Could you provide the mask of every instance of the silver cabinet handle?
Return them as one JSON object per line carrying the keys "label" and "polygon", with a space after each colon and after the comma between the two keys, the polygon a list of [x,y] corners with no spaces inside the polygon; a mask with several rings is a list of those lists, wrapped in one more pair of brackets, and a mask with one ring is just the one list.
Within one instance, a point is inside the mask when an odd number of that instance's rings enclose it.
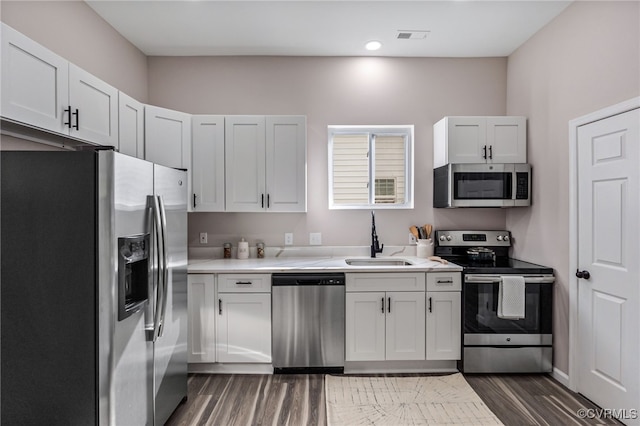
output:
{"label": "silver cabinet handle", "polygon": [[253,283],[250,281],[238,281],[237,280],[236,285],[250,285]]}
{"label": "silver cabinet handle", "polygon": [[453,284],[453,280],[449,279],[450,280],[436,280],[437,284]]}

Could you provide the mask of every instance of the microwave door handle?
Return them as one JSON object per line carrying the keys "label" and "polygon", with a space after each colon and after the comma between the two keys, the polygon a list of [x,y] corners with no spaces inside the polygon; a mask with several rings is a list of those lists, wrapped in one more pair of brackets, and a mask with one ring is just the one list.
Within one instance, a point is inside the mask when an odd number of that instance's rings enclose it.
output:
{"label": "microwave door handle", "polygon": [[511,199],[515,201],[516,200],[517,190],[517,174],[515,170],[511,173],[512,182],[511,193]]}

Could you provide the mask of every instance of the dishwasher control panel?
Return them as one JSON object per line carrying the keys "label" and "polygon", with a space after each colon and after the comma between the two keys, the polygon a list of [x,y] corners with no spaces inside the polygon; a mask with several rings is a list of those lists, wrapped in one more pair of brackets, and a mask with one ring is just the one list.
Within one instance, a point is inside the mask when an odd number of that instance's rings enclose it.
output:
{"label": "dishwasher control panel", "polygon": [[285,273],[281,274],[272,274],[272,286],[288,286],[323,285],[338,285],[345,286],[345,277],[344,273],[296,273],[288,274]]}

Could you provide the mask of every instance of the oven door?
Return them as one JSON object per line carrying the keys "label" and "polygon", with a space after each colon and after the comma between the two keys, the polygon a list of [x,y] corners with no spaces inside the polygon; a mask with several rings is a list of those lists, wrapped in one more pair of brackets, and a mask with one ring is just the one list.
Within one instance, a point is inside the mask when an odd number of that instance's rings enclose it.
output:
{"label": "oven door", "polygon": [[[463,314],[464,343],[474,345],[490,344],[512,345],[525,344],[551,344],[552,326],[553,290],[554,277],[550,275],[525,276],[525,316],[521,320],[498,318],[498,299],[500,276],[480,274],[469,274],[464,277],[463,297],[464,301]],[[499,336],[511,336],[509,341],[504,340]],[[544,342],[540,340],[550,340]]]}
{"label": "oven door", "polygon": [[461,370],[466,373],[539,373],[552,371],[553,344],[552,333],[552,318],[553,276],[525,276],[525,318],[517,320],[499,318],[497,312],[500,277],[495,275],[471,274],[465,276],[465,282],[463,288],[463,326],[464,332]]}

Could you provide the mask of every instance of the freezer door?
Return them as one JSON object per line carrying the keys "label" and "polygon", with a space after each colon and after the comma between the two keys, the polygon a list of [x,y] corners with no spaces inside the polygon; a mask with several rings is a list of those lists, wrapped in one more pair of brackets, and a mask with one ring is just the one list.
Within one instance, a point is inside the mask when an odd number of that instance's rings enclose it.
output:
{"label": "freezer door", "polygon": [[[101,391],[101,401],[111,401],[109,424],[150,424],[153,417],[152,405],[153,387],[150,359],[152,355],[147,345],[144,310],[139,311],[122,320],[118,321],[118,262],[120,255],[117,242],[119,238],[149,233],[151,228],[148,196],[153,194],[153,164],[136,158],[109,151],[99,153],[99,198],[100,234],[99,238],[100,286],[100,355],[104,360],[100,366],[107,365],[108,398],[103,397],[107,387]],[[112,346],[110,354],[107,342]]]}
{"label": "freezer door", "polygon": [[165,254],[160,253],[160,264],[167,264],[166,282],[158,284],[163,286],[160,306],[155,307],[160,310],[160,330],[154,344],[154,371],[155,411],[154,424],[163,425],[177,406],[187,395],[187,186],[187,172],[162,166],[154,165],[155,195],[161,210],[161,221],[167,224],[163,232],[165,240],[164,249]]}

